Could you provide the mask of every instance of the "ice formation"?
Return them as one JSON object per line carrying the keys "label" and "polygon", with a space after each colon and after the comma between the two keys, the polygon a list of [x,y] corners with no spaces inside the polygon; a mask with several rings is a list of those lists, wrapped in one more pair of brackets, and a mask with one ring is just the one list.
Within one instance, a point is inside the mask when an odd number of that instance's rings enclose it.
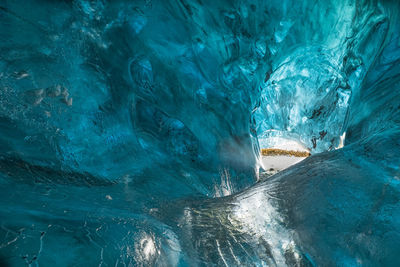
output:
{"label": "ice formation", "polygon": [[[0,0],[0,266],[373,266],[400,266],[400,231],[400,3],[395,0],[220,0],[109,0],[31,0]],[[295,146],[311,152],[311,156],[287,169],[265,179],[259,179],[264,170],[259,149],[280,146],[286,149]]]}

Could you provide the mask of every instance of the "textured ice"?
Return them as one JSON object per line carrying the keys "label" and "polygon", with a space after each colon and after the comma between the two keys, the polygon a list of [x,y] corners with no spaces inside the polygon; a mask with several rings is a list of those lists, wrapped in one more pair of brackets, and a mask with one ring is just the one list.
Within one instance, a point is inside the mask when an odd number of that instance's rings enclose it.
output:
{"label": "textured ice", "polygon": [[[400,2],[381,0],[273,0],[225,1],[191,0],[168,1],[78,0],[68,1],[32,0],[0,0],[0,266],[393,266],[400,266],[400,14]],[[282,145],[278,140],[290,140],[311,152],[312,156],[297,164],[266,179],[259,179],[263,171],[259,149]]]}

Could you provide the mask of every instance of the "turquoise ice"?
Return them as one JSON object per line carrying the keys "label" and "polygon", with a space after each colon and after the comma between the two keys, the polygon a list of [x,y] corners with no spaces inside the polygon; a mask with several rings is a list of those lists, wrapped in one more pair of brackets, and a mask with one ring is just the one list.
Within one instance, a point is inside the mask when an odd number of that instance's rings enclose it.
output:
{"label": "turquoise ice", "polygon": [[[400,236],[400,5],[397,1],[375,0],[247,0],[162,0],[113,1],[99,0],[0,0],[0,266],[379,266],[400,266]],[[260,148],[270,147],[277,138],[295,140],[311,151],[312,156],[288,169],[261,181]]]}

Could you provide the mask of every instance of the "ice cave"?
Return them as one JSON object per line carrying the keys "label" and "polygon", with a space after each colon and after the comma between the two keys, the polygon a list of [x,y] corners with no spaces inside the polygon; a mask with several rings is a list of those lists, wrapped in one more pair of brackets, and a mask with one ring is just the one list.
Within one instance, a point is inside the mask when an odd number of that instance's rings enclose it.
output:
{"label": "ice cave", "polygon": [[394,0],[0,0],[0,266],[279,266],[400,266],[400,1]]}

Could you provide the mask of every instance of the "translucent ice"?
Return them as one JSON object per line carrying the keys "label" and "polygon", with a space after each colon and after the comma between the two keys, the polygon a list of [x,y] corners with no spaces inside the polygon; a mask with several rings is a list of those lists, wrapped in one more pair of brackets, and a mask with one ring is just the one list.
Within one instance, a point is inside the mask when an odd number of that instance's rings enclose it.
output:
{"label": "translucent ice", "polygon": [[[396,1],[374,0],[325,0],[221,1],[197,0],[167,1],[150,0],[128,1],[84,0],[62,1],[38,0],[2,0],[0,7],[0,266],[34,265],[41,266],[266,266],[399,266],[400,238],[400,4]],[[259,179],[263,170],[260,158],[260,148],[280,146],[290,150],[292,143],[312,153],[311,157],[267,179]]]}

